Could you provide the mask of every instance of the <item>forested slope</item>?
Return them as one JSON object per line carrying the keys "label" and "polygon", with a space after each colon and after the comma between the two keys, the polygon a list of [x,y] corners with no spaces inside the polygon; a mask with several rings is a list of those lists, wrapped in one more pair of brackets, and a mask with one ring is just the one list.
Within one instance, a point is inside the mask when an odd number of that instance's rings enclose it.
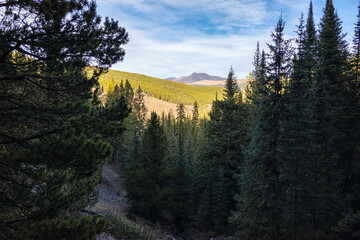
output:
{"label": "forested slope", "polygon": [[130,82],[131,86],[137,89],[139,85],[140,85],[144,93],[150,96],[169,102],[175,103],[177,104],[182,103],[188,105],[192,105],[196,100],[200,106],[204,106],[212,103],[216,96],[217,93],[219,97],[222,97],[223,88],[219,87],[210,87],[190,86],[185,84],[157,78],[151,77],[145,75],[113,70],[109,70],[107,73],[102,75],[99,80],[100,84],[104,91],[107,91],[108,85],[111,84],[111,79],[113,79],[115,84],[120,85],[122,80],[125,84],[126,79]]}

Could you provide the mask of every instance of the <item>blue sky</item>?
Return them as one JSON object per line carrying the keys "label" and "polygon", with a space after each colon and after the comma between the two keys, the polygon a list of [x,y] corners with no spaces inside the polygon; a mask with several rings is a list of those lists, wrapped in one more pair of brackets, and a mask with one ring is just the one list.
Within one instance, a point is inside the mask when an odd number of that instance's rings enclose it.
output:
{"label": "blue sky", "polygon": [[[112,69],[144,74],[160,78],[177,77],[195,72],[204,72],[214,75],[226,77],[230,67],[234,67],[235,72],[239,78],[245,78],[252,69],[253,56],[257,40],[267,52],[266,43],[270,42],[270,34],[278,20],[281,12],[286,23],[285,31],[288,38],[296,37],[295,32],[301,12],[307,16],[309,0],[97,0],[98,12],[103,17],[107,16],[118,20],[120,25],[126,28],[129,34],[130,42],[124,46],[126,53],[124,61],[114,65]],[[333,0],[339,16],[343,22],[343,32],[347,34],[346,41],[351,42],[353,35],[354,24],[357,20],[357,7],[359,2],[355,0]],[[325,0],[313,0],[314,10],[314,15],[317,25],[322,15]]]}

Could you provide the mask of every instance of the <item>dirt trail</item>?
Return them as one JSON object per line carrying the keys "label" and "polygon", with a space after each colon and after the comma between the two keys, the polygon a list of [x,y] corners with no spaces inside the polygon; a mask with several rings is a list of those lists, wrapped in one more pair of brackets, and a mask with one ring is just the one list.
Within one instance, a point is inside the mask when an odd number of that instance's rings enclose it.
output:
{"label": "dirt trail", "polygon": [[102,180],[98,187],[99,194],[98,197],[98,202],[94,206],[90,207],[92,211],[99,212],[111,212],[121,217],[125,217],[126,214],[130,205],[125,197],[126,193],[124,185],[124,180],[121,175],[116,171],[116,167],[112,164],[105,163],[103,167],[102,176]]}

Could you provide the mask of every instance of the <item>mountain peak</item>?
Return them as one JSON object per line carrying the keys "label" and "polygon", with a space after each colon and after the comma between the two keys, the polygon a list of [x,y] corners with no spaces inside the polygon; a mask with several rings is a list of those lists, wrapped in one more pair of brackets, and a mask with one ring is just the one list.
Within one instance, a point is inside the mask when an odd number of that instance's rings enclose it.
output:
{"label": "mountain peak", "polygon": [[187,84],[199,81],[205,80],[209,80],[222,81],[226,79],[218,76],[212,76],[206,73],[200,73],[194,72],[188,76],[183,76],[175,79],[171,78],[172,79],[168,78],[168,80],[185,83]]}

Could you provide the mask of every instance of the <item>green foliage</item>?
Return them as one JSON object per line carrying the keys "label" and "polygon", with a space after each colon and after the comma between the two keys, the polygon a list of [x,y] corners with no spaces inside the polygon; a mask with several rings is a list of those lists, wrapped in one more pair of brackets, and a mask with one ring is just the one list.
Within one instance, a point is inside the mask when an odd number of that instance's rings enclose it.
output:
{"label": "green foliage", "polygon": [[314,92],[312,88],[312,79],[307,73],[308,67],[313,68],[306,60],[306,55],[310,52],[312,47],[305,43],[311,40],[306,33],[310,31],[305,29],[303,15],[301,15],[300,22],[297,33],[298,33],[298,49],[293,61],[293,73],[283,97],[283,118],[281,124],[280,140],[282,156],[283,160],[281,164],[281,168],[284,194],[283,193],[284,201],[287,203],[283,211],[284,221],[290,223],[284,226],[284,232],[285,238],[295,238],[306,239],[310,237],[309,232],[314,232],[312,220],[313,211],[321,205],[321,201],[315,201],[315,196],[320,193],[314,184],[315,172],[317,171],[314,167],[317,160],[314,158],[316,150],[316,144],[313,140],[316,132],[315,128],[316,126],[313,116],[313,99]]}
{"label": "green foliage", "polygon": [[239,91],[235,75],[233,68],[231,66],[231,68],[228,75],[227,79],[225,83],[224,98],[225,100],[234,98],[234,97],[238,92]]}
{"label": "green foliage", "polygon": [[[281,18],[272,37],[274,44],[269,46],[271,52],[264,84],[255,84],[257,79],[253,79],[248,86],[247,94],[257,101],[251,101],[255,106],[255,123],[250,144],[246,151],[246,158],[241,167],[241,173],[237,175],[240,193],[236,197],[238,210],[232,213],[231,222],[237,225],[240,238],[247,239],[357,239],[359,196],[356,189],[360,168],[356,162],[359,158],[358,150],[359,142],[355,141],[359,125],[352,120],[358,119],[358,95],[356,66],[349,72],[346,44],[341,33],[341,24],[331,0],[327,0],[320,26],[319,40],[316,35],[311,2],[306,27],[302,16],[298,27],[297,51],[290,65],[288,42],[283,40],[283,23]],[[258,73],[258,49],[255,55],[255,65],[254,76]],[[349,212],[345,217],[341,217],[341,212]]]}
{"label": "green foliage", "polygon": [[[95,2],[62,0],[58,1],[7,1],[1,4],[2,20],[0,27],[0,88],[1,93],[0,104],[1,108],[0,127],[0,219],[0,239],[93,239],[106,224],[95,216],[81,216],[78,212],[96,199],[96,187],[100,180],[102,164],[113,150],[105,140],[112,136],[90,119],[96,115],[107,124],[105,128],[111,129],[117,123],[116,134],[121,132],[121,123],[127,112],[126,108],[115,109],[119,112],[113,116],[110,109],[97,108],[98,78],[102,71],[123,58],[125,52],[120,46],[128,42],[127,32],[115,21],[106,18],[102,27],[96,12]],[[97,63],[92,74],[86,75],[85,68],[92,63]]]}
{"label": "green foliage", "polygon": [[261,88],[265,85],[266,71],[266,58],[265,53],[263,50],[260,54],[260,47],[259,43],[257,43],[257,47],[255,52],[253,66],[254,64],[254,71],[249,75],[247,83],[245,86],[245,91],[246,100],[248,103],[252,103],[253,108],[259,105],[260,99],[261,94],[266,90]]}
{"label": "green foliage", "polygon": [[284,40],[284,22],[281,16],[271,36],[273,41],[273,45],[268,44],[270,51],[266,78],[256,90],[259,97],[259,102],[255,101],[256,109],[255,127],[251,135],[252,136],[250,144],[246,152],[245,161],[241,162],[241,173],[237,175],[241,195],[237,196],[238,211],[234,213],[231,220],[245,230],[239,234],[246,239],[256,239],[260,238],[271,239],[281,239],[281,234],[280,230],[282,209],[281,202],[280,167],[281,162],[279,137],[280,133],[280,121],[282,105],[281,101],[283,88],[283,82],[287,80],[290,68],[290,64],[289,60],[290,52],[289,40]]}
{"label": "green foliage", "polygon": [[177,107],[177,119],[179,124],[182,125],[184,121],[185,117],[185,107],[183,103],[180,103]]}
{"label": "green foliage", "polygon": [[238,166],[242,164],[244,157],[243,149],[245,149],[249,140],[248,132],[250,109],[248,105],[242,101],[242,95],[237,89],[237,85],[233,80],[235,79],[233,71],[231,67],[228,77],[225,92],[224,100],[220,101],[214,101],[210,114],[210,120],[206,125],[207,146],[205,146],[201,158],[201,166],[202,170],[200,178],[204,179],[202,183],[203,193],[203,198],[201,204],[201,213],[202,217],[207,219],[205,226],[209,228],[215,227],[218,232],[225,232],[228,226],[227,221],[231,211],[235,209],[235,203],[234,199],[235,195],[239,193],[236,181],[233,176],[238,173]]}
{"label": "green foliage", "polygon": [[199,118],[199,106],[197,101],[195,101],[193,107],[192,113],[193,119],[196,123],[197,122]]}
{"label": "green foliage", "polygon": [[125,185],[128,194],[128,198],[133,201],[133,207],[135,211],[155,221],[160,215],[160,210],[166,210],[175,211],[183,206],[175,200],[175,190],[172,186],[173,171],[167,160],[167,141],[163,127],[160,123],[160,119],[155,112],[152,112],[141,140],[141,149],[139,152],[139,159],[135,159],[138,163],[132,165],[133,167],[128,170],[126,174],[126,180]]}
{"label": "green foliage", "polygon": [[319,229],[319,236],[328,234],[327,228],[331,225],[335,225],[341,212],[345,211],[346,202],[340,207],[342,196],[336,192],[340,189],[344,169],[347,161],[349,161],[346,156],[354,145],[350,144],[347,136],[348,130],[346,126],[351,116],[348,115],[346,99],[348,94],[344,84],[346,82],[344,73],[347,69],[347,52],[343,34],[341,32],[341,22],[335,11],[332,1],[328,0],[324,9],[324,13],[320,23],[318,51],[318,65],[316,69],[314,87],[315,92],[314,105],[314,119],[316,122],[316,134],[314,140],[317,148],[315,153],[316,165],[316,194],[325,200],[317,205],[314,215],[314,221],[318,224],[314,227]]}

